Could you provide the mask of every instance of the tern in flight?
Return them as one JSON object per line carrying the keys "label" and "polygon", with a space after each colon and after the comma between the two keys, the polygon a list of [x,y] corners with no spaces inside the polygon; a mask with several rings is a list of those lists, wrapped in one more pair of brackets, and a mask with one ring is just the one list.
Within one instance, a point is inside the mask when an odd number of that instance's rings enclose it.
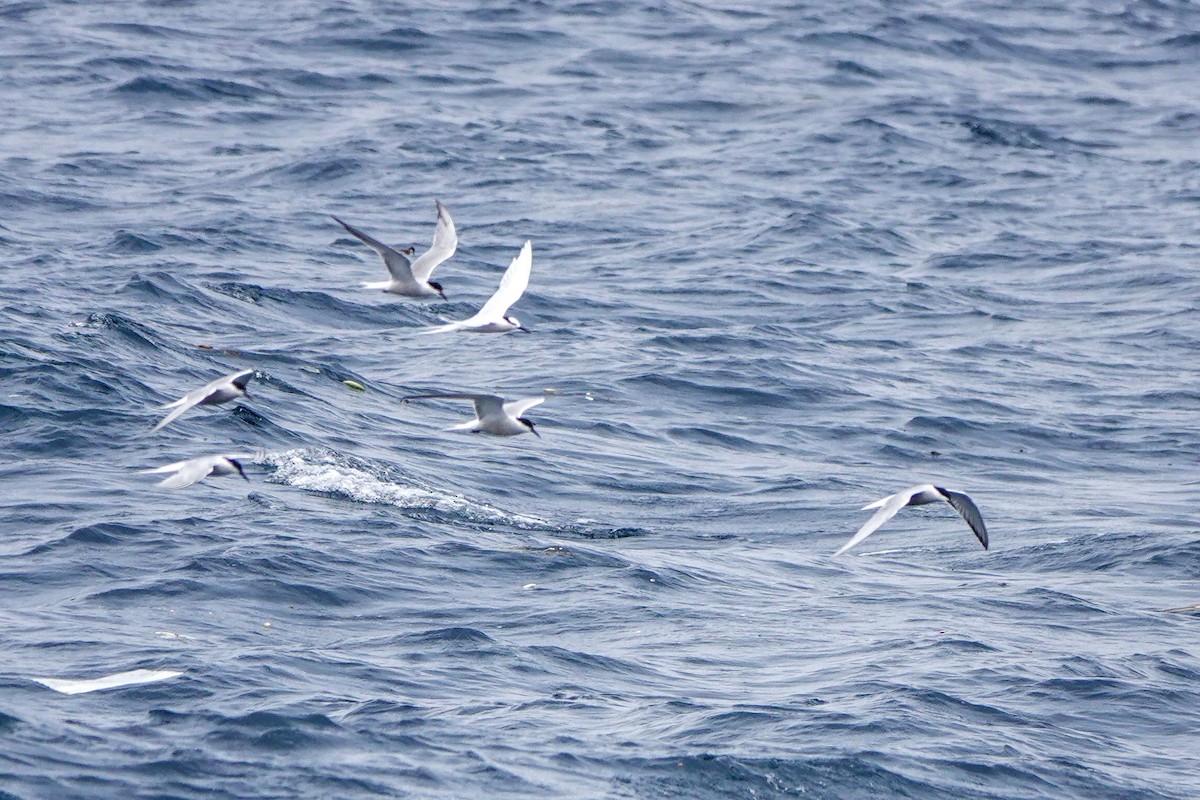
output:
{"label": "tern in flight", "polygon": [[248,397],[246,386],[256,373],[250,369],[219,378],[173,402],[159,408],[173,410],[149,432],[156,432],[176,419],[190,408],[200,405],[218,405],[239,397]]}
{"label": "tern in flight", "polygon": [[144,474],[163,473],[174,473],[158,483],[158,488],[175,489],[189,486],[209,476],[221,476],[239,474],[249,482],[239,459],[255,459],[255,454],[223,454],[217,455],[203,456],[143,471]]}
{"label": "tern in flight", "polygon": [[988,535],[980,511],[973,501],[965,494],[951,491],[928,484],[914,486],[864,506],[863,510],[878,508],[876,512],[845,545],[840,548],[834,555],[839,556],[864,540],[895,515],[902,507],[921,505],[944,501],[954,508],[969,526],[986,551],[988,547]]}
{"label": "tern in flight", "polygon": [[532,421],[521,415],[529,409],[544,402],[546,398],[542,396],[525,398],[505,403],[504,398],[497,395],[460,393],[418,395],[405,397],[404,401],[426,399],[462,399],[474,401],[476,418],[444,430],[451,431],[467,431],[502,436],[512,436],[530,432],[541,438]]}
{"label": "tern in flight", "polygon": [[372,288],[399,295],[418,298],[440,296],[443,300],[447,299],[440,283],[428,280],[435,269],[455,253],[458,241],[455,226],[446,207],[440,201],[435,200],[438,216],[431,248],[414,260],[408,258],[416,252],[411,246],[402,252],[382,243],[335,216],[333,218],[349,232],[379,253],[391,276],[390,280],[362,284],[367,288]]}
{"label": "tern in flight", "polygon": [[528,285],[532,263],[531,241],[526,241],[520,252],[504,273],[498,289],[476,314],[468,319],[446,324],[420,332],[426,334],[457,330],[469,332],[490,333],[501,333],[516,330],[529,332],[516,317],[507,314],[509,308],[521,297]]}

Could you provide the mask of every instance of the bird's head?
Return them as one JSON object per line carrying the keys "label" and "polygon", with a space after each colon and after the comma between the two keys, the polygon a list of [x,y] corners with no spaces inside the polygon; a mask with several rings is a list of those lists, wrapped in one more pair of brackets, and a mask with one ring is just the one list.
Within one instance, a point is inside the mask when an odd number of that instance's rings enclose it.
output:
{"label": "bird's head", "polygon": [[525,426],[533,433],[540,439],[540,435],[537,431],[533,422],[525,417],[520,417],[516,420]]}
{"label": "bird's head", "polygon": [[447,297],[443,290],[443,286],[439,283],[434,281],[429,281],[429,286],[433,288],[440,296],[444,300],[448,301]]}
{"label": "bird's head", "polygon": [[519,319],[514,316],[507,315],[502,319],[512,326],[514,330],[522,331],[530,334],[530,330],[521,325]]}
{"label": "bird's head", "polygon": [[242,466],[238,460],[230,458],[228,461],[247,482],[251,481],[246,474]]}

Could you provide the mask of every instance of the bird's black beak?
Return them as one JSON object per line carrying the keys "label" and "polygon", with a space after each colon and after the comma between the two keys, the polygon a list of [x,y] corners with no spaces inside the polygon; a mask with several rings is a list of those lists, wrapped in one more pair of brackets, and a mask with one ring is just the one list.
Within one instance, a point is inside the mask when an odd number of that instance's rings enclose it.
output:
{"label": "bird's black beak", "polygon": [[442,289],[438,289],[438,293],[442,299],[443,300],[448,302],[448,298]]}
{"label": "bird's black beak", "polygon": [[529,329],[523,326],[518,326],[515,330],[527,333],[531,333],[533,332]]}

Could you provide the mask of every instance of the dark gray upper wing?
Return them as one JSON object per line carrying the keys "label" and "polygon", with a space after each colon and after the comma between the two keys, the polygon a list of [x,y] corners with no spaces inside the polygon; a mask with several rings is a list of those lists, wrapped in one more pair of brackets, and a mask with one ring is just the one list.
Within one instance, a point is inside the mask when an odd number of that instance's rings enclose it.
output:
{"label": "dark gray upper wing", "polygon": [[988,549],[988,535],[980,510],[966,494],[950,491],[943,489],[939,489],[944,495],[947,501],[960,515],[968,524],[982,545],[984,549]]}
{"label": "dark gray upper wing", "polygon": [[350,233],[375,250],[382,257],[389,272],[395,280],[400,281],[413,282],[410,261],[406,256],[393,248],[377,240],[335,216],[330,216]]}
{"label": "dark gray upper wing", "polygon": [[230,376],[229,377],[230,382],[240,390],[245,391],[246,387],[250,380],[255,376],[255,369],[248,369]]}
{"label": "dark gray upper wing", "polygon": [[477,417],[481,419],[485,416],[503,413],[504,398],[496,395],[464,393],[445,393],[441,394],[413,395],[400,398],[404,401],[422,399],[434,399],[438,398],[451,399],[465,399],[473,401],[476,411]]}

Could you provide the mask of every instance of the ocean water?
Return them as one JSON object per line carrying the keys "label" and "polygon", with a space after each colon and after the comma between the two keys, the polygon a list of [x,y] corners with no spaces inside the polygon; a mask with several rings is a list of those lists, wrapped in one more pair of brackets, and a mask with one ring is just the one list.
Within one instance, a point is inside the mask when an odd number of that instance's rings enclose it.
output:
{"label": "ocean water", "polygon": [[[0,476],[0,798],[1156,798],[1200,797],[1200,616],[1163,610],[1200,603],[1200,387],[1200,6],[1168,0],[974,3],[442,2],[431,8],[365,0],[282,3],[17,1],[0,5]],[[378,258],[329,219],[333,213],[390,243],[428,245],[437,197],[455,215],[461,247],[438,271],[449,302],[410,301],[360,287],[385,276]],[[417,336],[421,328],[472,314],[527,237],[535,247],[531,287],[513,310],[533,334]],[[907,509],[848,555],[830,558],[866,518],[864,503],[923,481],[970,493],[989,524],[986,553],[947,505]],[[515,397],[555,391],[530,414],[542,435],[499,439],[442,432],[471,414],[465,402],[401,403],[412,392],[487,391]],[[262,449],[249,482],[222,477],[169,493],[137,471],[207,453]],[[194,411],[151,437],[159,406],[224,373],[257,369],[248,400]],[[181,670],[174,680],[74,696],[56,694],[33,678],[92,678],[133,669]]]}

